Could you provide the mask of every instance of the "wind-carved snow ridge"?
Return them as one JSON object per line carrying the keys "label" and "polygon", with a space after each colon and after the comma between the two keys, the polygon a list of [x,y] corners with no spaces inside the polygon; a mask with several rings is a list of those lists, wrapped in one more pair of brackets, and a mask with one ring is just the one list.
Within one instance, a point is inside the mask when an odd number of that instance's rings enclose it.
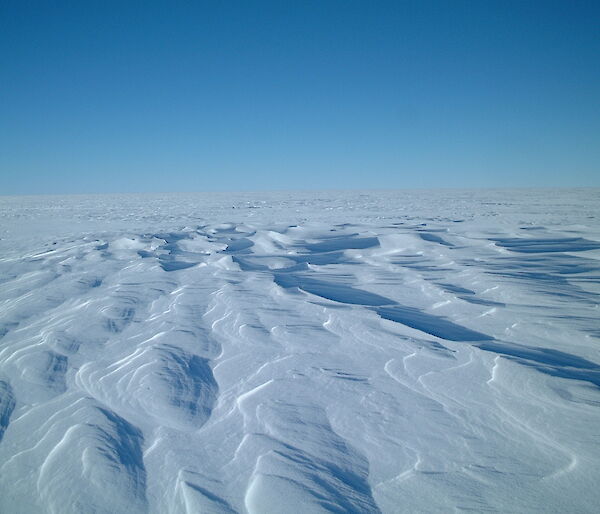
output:
{"label": "wind-carved snow ridge", "polygon": [[437,512],[594,512],[599,501],[600,453],[596,432],[600,421],[600,228],[600,191],[563,190],[549,203],[547,192],[511,191],[282,193],[1,199],[0,270],[0,512],[26,513],[148,512],[152,513]]}

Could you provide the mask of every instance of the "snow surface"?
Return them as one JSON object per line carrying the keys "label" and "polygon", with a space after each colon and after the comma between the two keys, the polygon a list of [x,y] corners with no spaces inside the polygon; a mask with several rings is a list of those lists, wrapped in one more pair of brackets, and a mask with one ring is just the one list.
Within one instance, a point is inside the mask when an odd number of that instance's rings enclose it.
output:
{"label": "snow surface", "polygon": [[575,190],[358,192],[34,197],[0,197],[0,513],[247,512],[251,514],[306,512],[595,512],[600,502],[600,189]]}

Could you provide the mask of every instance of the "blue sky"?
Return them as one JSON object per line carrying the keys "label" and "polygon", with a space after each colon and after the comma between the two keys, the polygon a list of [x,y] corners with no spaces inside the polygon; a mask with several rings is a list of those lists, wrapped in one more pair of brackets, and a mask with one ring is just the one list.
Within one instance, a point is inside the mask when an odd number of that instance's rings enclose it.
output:
{"label": "blue sky", "polygon": [[356,188],[600,186],[600,3],[596,1],[439,1],[210,1],[2,1],[0,5],[0,194]]}

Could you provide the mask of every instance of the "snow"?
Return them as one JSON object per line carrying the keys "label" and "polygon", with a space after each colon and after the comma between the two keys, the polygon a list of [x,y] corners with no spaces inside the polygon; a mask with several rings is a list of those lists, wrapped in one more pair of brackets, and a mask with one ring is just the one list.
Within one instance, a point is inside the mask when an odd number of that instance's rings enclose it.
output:
{"label": "snow", "polygon": [[252,514],[300,512],[594,512],[600,500],[600,351],[600,189],[552,190],[297,192],[36,197],[0,197],[0,513],[245,512]]}

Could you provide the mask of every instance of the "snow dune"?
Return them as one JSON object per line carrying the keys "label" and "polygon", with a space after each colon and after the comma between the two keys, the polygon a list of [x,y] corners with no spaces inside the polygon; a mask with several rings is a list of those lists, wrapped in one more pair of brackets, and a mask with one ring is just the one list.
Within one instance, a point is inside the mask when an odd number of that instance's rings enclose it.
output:
{"label": "snow dune", "polygon": [[600,446],[597,441],[600,416],[600,190],[469,191],[281,193],[0,198],[0,512],[22,513],[209,512],[271,513],[296,512],[594,512],[600,500]]}

